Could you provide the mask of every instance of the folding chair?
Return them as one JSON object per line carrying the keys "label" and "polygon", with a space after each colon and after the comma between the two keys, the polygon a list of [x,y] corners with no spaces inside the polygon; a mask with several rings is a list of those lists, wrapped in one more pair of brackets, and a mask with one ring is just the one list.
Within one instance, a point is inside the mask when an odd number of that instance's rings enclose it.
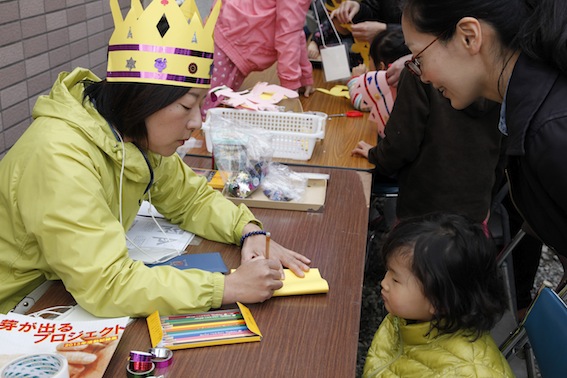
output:
{"label": "folding chair", "polygon": [[516,309],[517,305],[516,300],[516,291],[514,281],[513,263],[511,253],[526,234],[524,230],[520,229],[516,234],[497,255],[497,266],[501,269],[508,301],[508,308],[513,315],[517,322],[516,313]]}
{"label": "folding chair", "polygon": [[[367,243],[366,256],[365,273],[374,270],[372,261],[376,262],[381,261],[378,251],[379,251],[384,234],[388,232],[395,223],[396,219],[396,205],[398,193],[398,185],[396,179],[384,176],[376,172],[372,172],[372,186],[370,206]],[[385,272],[378,272],[378,274],[384,274]]]}
{"label": "folding chair", "polygon": [[567,359],[565,353],[567,349],[567,306],[563,300],[567,295],[567,288],[563,288],[559,294],[553,291],[548,285],[542,288],[532,303],[524,319],[499,348],[508,360],[517,351],[522,348],[526,351],[528,366],[528,377],[536,377],[536,370],[531,361],[534,356],[542,378],[562,378],[567,377]]}
{"label": "folding chair", "polygon": [[508,308],[516,321],[516,291],[514,281],[513,262],[511,254],[514,249],[525,235],[524,231],[520,229],[513,239],[511,238],[510,221],[508,211],[503,203],[509,191],[509,186],[506,181],[493,197],[490,212],[490,217],[488,223],[488,228],[495,244],[501,249],[497,257],[497,265],[501,270],[508,300]]}

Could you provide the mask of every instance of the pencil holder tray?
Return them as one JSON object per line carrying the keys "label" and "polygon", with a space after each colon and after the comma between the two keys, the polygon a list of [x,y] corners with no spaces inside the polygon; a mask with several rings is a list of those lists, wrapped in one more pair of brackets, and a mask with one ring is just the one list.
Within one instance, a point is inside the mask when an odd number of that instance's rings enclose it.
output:
{"label": "pencil holder tray", "polygon": [[213,147],[211,133],[212,121],[217,116],[236,122],[239,127],[246,127],[261,128],[269,131],[272,136],[272,144],[274,151],[273,157],[300,160],[310,160],[317,140],[324,138],[326,118],[318,114],[283,112],[253,111],[228,108],[213,108],[208,110],[206,119],[202,126],[205,136],[207,150],[212,153]]}

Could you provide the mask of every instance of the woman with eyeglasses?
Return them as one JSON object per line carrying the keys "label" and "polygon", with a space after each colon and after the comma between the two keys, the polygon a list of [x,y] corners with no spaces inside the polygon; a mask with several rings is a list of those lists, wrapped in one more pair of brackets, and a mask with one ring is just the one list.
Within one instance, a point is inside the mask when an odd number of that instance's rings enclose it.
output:
{"label": "woman with eyeglasses", "polygon": [[385,138],[380,138],[376,146],[360,140],[351,153],[362,156],[375,166],[374,170],[377,183],[385,177],[395,177],[398,185],[398,196],[396,204],[396,218],[401,219],[436,211],[457,212],[466,216],[479,223],[486,222],[491,204],[491,193],[495,181],[497,164],[500,154],[501,133],[493,126],[498,122],[499,107],[496,102],[480,99],[463,110],[456,110],[430,85],[423,83],[404,69],[399,80],[397,96],[385,129]]}
{"label": "woman with eyeglasses", "polygon": [[526,228],[530,229],[546,244],[562,255],[567,256],[567,101],[567,26],[565,22],[567,3],[563,0],[463,0],[458,2],[447,0],[405,0],[402,4],[402,25],[406,42],[414,57],[405,65],[424,82],[430,83],[449,100],[454,108],[463,109],[481,96],[502,103],[499,128],[503,134],[508,136],[506,153],[508,157],[507,173],[513,201],[524,219]]}

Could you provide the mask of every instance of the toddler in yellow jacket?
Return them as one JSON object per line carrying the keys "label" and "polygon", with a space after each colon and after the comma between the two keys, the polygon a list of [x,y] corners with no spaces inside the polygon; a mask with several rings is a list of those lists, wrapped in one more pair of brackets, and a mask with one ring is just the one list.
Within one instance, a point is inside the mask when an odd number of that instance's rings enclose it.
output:
{"label": "toddler in yellow jacket", "polygon": [[495,260],[495,249],[479,225],[459,215],[437,213],[403,220],[389,234],[381,251],[388,271],[381,283],[381,294],[388,314],[375,334],[366,359],[363,377],[514,377],[509,365],[499,350],[489,332],[505,311],[504,295]]}

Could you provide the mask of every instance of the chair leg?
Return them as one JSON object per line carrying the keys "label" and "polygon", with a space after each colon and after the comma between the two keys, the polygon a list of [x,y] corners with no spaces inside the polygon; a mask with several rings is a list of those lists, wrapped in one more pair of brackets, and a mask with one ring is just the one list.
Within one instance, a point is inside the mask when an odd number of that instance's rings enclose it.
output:
{"label": "chair leg", "polygon": [[523,348],[525,357],[527,373],[528,378],[534,378],[538,377],[538,370],[536,366],[536,359],[530,344],[529,343],[529,342],[525,344]]}
{"label": "chair leg", "polygon": [[563,289],[564,289],[567,284],[567,257],[563,256],[564,255],[557,254],[559,260],[562,265],[563,271],[564,272],[562,278],[559,283],[555,291],[559,293]]}
{"label": "chair leg", "polygon": [[508,256],[512,253],[513,250],[518,244],[522,239],[526,233],[524,230],[520,229],[513,238],[498,255],[497,258],[497,265],[500,266],[503,262],[507,260]]}
{"label": "chair leg", "polygon": [[504,282],[505,292],[506,290],[509,311],[512,313],[517,324],[519,321],[517,314],[516,291],[514,280],[514,276],[512,255],[509,255],[507,259],[500,264],[500,268],[502,272],[502,278]]}

